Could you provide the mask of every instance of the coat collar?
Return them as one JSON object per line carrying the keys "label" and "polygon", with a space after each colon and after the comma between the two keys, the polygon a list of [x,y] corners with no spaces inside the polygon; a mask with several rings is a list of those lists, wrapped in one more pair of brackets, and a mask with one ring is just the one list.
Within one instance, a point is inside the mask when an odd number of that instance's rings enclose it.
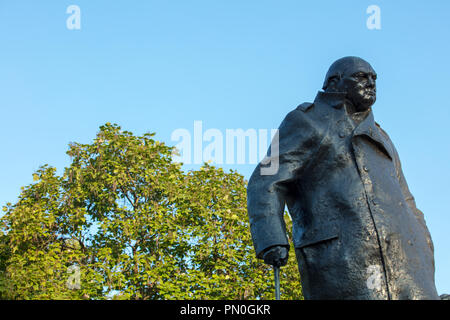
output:
{"label": "coat collar", "polygon": [[314,101],[314,104],[321,103],[323,103],[331,106],[337,109],[338,109],[342,108],[345,102],[346,98],[346,93],[340,92],[327,92],[319,91]]}
{"label": "coat collar", "polygon": [[[375,123],[373,113],[371,109],[366,118],[354,129],[353,134],[353,138],[358,136],[362,136],[367,138],[371,140],[391,159],[393,159],[393,151],[391,145],[387,139],[382,135],[380,130]],[[315,99],[314,104],[321,103],[328,105],[345,113],[345,117],[349,117],[344,106],[346,102],[346,94],[341,92],[327,92],[319,91]]]}

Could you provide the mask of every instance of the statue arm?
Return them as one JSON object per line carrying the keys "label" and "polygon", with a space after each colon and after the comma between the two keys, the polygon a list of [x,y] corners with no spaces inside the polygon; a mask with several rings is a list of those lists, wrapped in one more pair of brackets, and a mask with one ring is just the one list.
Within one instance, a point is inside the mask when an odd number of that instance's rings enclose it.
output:
{"label": "statue arm", "polygon": [[278,131],[279,147],[278,157],[273,155],[273,148],[276,143],[275,138],[272,143],[270,160],[272,165],[276,161],[278,164],[278,170],[272,174],[265,175],[261,173],[262,163],[258,165],[250,178],[247,191],[248,212],[252,237],[257,257],[262,258],[264,254],[270,249],[277,246],[281,246],[289,248],[289,244],[286,234],[286,227],[284,221],[284,210],[291,183],[297,178],[299,173],[311,155],[312,149],[316,140],[313,127],[304,112],[300,110],[295,110],[288,114],[280,126]]}

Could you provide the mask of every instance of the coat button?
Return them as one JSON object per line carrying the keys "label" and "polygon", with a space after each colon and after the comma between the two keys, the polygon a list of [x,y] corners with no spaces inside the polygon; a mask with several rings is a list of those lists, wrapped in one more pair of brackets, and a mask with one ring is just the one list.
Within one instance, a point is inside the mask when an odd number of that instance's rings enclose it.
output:
{"label": "coat button", "polygon": [[364,165],[363,169],[366,173],[367,172],[370,170],[365,166]]}
{"label": "coat button", "polygon": [[377,203],[375,199],[374,198],[372,201],[373,205],[375,205],[376,207]]}
{"label": "coat button", "polygon": [[408,240],[408,244],[412,246],[413,244],[411,240]]}
{"label": "coat button", "polygon": [[340,138],[344,138],[345,137],[345,133],[344,132],[340,132],[339,135]]}

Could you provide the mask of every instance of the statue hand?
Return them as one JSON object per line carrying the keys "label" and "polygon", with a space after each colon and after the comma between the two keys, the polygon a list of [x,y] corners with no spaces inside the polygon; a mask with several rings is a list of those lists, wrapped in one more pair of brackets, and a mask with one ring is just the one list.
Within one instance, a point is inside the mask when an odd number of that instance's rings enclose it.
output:
{"label": "statue hand", "polygon": [[286,265],[288,260],[288,253],[289,253],[287,248],[283,246],[274,246],[270,248],[263,254],[264,263],[278,267]]}

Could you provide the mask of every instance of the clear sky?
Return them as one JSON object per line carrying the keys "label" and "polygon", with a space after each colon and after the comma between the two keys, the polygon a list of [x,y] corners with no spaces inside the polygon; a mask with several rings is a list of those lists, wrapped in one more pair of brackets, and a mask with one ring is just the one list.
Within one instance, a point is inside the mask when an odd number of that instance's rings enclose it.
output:
{"label": "clear sky", "polygon": [[[419,208],[423,211],[435,245],[436,283],[439,294],[450,293],[450,218],[448,204],[450,174],[448,77],[450,73],[449,13],[450,2],[446,0],[416,1],[370,0],[313,1],[283,0],[174,0],[158,1],[124,0],[106,1],[96,0],[46,1],[0,0],[0,105],[1,115],[0,138],[0,205],[16,200],[22,186],[32,182],[32,173],[41,165],[47,163],[58,168],[59,172],[70,163],[65,152],[70,141],[89,143],[103,123],[113,122],[134,133],[156,132],[158,139],[172,145],[171,135],[174,130],[184,128],[192,132],[194,120],[202,121],[203,129],[216,128],[225,134],[226,129],[276,129],[286,114],[300,103],[313,100],[331,63],[342,56],[357,55],[369,61],[378,73],[378,99],[374,107],[375,118],[389,134],[400,154],[405,175]],[[65,21],[71,16],[65,11],[70,4],[81,8],[81,30],[69,30]],[[365,11],[371,4],[380,7],[381,29],[368,29],[366,22],[370,15]],[[223,166],[236,169],[248,178],[254,168],[253,164]]]}

